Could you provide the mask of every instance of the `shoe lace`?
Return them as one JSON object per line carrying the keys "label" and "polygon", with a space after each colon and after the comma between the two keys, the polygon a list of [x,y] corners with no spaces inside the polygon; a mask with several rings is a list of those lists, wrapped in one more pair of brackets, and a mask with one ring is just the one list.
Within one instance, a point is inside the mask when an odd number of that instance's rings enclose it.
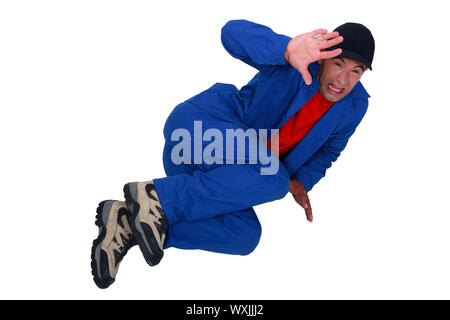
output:
{"label": "shoe lace", "polygon": [[165,215],[163,210],[161,206],[157,205],[155,205],[156,210],[150,210],[150,214],[153,214],[156,219],[155,219],[158,224],[161,225],[164,221]]}
{"label": "shoe lace", "polygon": [[113,249],[114,253],[119,260],[119,261],[125,256],[128,251],[135,243],[135,239],[133,234],[132,231],[122,227],[118,224],[116,234],[112,240],[116,245],[117,246]]}

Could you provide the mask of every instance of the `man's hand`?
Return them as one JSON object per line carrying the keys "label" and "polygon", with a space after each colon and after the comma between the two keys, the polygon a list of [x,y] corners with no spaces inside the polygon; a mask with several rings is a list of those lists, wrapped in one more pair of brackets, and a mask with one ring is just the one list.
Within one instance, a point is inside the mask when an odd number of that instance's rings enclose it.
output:
{"label": "man's hand", "polygon": [[324,29],[319,29],[312,32],[299,35],[291,39],[287,46],[285,53],[285,60],[288,62],[301,73],[304,80],[307,85],[312,84],[312,78],[308,70],[309,64],[322,59],[329,59],[337,56],[342,53],[342,49],[337,49],[330,51],[324,51],[324,50],[340,43],[343,41],[343,37],[337,32],[328,33],[328,31]]}
{"label": "man's hand", "polygon": [[291,180],[290,183],[290,187],[289,192],[291,192],[296,202],[305,209],[306,216],[308,221],[311,222],[313,221],[312,209],[310,203],[309,198],[305,189],[303,185],[300,181],[295,180]]}

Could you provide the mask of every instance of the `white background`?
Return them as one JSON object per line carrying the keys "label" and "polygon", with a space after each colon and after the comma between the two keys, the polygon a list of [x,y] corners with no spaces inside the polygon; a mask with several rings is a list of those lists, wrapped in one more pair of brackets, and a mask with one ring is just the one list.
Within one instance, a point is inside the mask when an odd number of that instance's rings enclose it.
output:
{"label": "white background", "polygon": [[[214,1],[91,1],[2,1],[0,5],[0,107],[1,167],[0,298],[149,299],[450,299],[450,239],[448,121],[450,115],[448,99],[448,20],[444,1]],[[91,278],[90,249],[99,229],[94,225],[97,203],[105,199],[121,199],[123,183],[162,177],[163,124],[173,107],[217,82],[232,83],[239,88],[249,81],[257,70],[228,55],[220,41],[220,30],[230,19],[246,19],[269,26],[275,31],[292,37],[322,27],[331,30],[345,22],[361,22],[371,29],[376,41],[376,50],[372,72],[367,71],[362,80],[371,97],[368,112],[339,159],[310,193],[315,222],[308,224],[302,210],[289,195],[281,200],[255,207],[264,230],[259,246],[251,255],[244,257],[174,249],[167,250],[161,264],[153,268],[148,267],[137,247],[131,250],[122,263],[116,282],[107,290],[98,289]]]}

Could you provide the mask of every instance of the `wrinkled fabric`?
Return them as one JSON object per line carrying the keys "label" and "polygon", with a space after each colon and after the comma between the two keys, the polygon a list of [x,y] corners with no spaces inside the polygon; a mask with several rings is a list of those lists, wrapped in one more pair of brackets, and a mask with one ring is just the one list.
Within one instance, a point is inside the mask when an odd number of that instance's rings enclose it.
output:
{"label": "wrinkled fabric", "polygon": [[[319,69],[319,63],[313,63],[308,67],[313,79],[311,85],[306,85],[300,73],[284,59],[286,47],[291,37],[276,33],[266,26],[245,20],[231,20],[221,29],[221,42],[230,55],[250,65],[259,71],[248,83],[239,90],[233,84],[216,83],[208,89],[187,100],[221,119],[249,128],[279,129],[319,90],[320,84],[315,77]],[[302,182],[308,192],[324,176],[326,171],[339,156],[367,111],[369,95],[359,81],[350,93],[340,101],[336,102],[314,126],[296,147],[284,158],[283,162],[291,177]]]}
{"label": "wrinkled fabric", "polygon": [[169,221],[169,227],[165,248],[199,249],[230,254],[248,254],[257,246],[261,232],[261,228],[252,206],[283,198],[288,192],[290,179],[300,180],[308,192],[324,176],[326,171],[339,156],[367,110],[369,96],[360,81],[345,98],[336,103],[322,116],[302,139],[280,162],[277,174],[264,176],[260,174],[260,164],[174,164],[171,160],[171,153],[176,143],[171,140],[172,131],[182,127],[193,133],[193,121],[201,119],[204,129],[216,128],[222,132],[228,128],[243,128],[266,129],[270,139],[271,129],[280,129],[318,90],[321,84],[314,78],[320,66],[315,62],[308,67],[314,79],[308,87],[299,72],[285,61],[284,54],[290,37],[276,33],[266,26],[245,20],[232,20],[225,24],[221,33],[222,44],[230,55],[256,68],[258,72],[248,83],[239,90],[233,85],[219,82],[177,106],[167,120],[164,129],[165,143],[163,161],[167,177],[153,180],[161,203]]}

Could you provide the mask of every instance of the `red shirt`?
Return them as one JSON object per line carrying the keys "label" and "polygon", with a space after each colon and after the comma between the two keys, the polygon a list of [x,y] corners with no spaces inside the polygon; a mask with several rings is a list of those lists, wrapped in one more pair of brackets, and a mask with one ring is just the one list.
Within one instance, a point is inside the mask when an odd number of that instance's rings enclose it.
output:
{"label": "red shirt", "polygon": [[270,144],[271,140],[268,141],[267,145],[272,151],[279,156],[293,149],[296,145],[311,129],[314,125],[333,104],[333,102],[327,100],[321,95],[320,90],[301,108],[280,128],[278,133],[279,139],[279,152],[270,148]]}

